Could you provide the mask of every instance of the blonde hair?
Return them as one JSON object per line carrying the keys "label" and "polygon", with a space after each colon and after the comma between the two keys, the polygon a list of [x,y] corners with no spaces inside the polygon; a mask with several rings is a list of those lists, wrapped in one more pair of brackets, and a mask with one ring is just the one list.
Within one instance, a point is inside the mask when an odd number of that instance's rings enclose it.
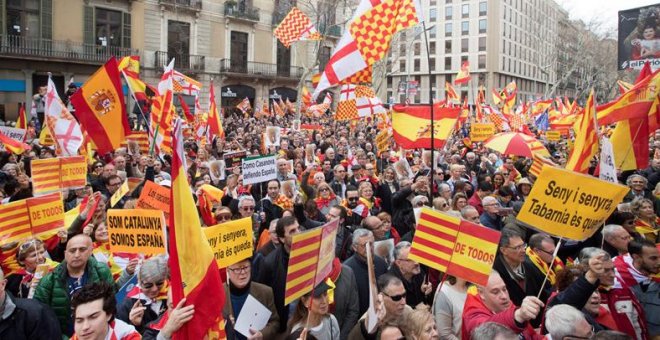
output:
{"label": "blonde hair", "polygon": [[407,339],[411,339],[414,338],[419,339],[424,332],[425,325],[430,322],[434,322],[434,318],[432,313],[430,311],[430,307],[424,304],[420,303],[415,309],[410,311],[404,312],[403,317],[404,322],[400,324],[402,332]]}

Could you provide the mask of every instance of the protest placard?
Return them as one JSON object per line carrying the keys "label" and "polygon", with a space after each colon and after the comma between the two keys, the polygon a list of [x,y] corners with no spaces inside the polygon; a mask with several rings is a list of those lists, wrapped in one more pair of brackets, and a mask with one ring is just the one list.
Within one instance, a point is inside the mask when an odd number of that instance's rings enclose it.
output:
{"label": "protest placard", "polygon": [[243,184],[246,185],[264,182],[273,179],[277,178],[276,155],[271,155],[269,156],[260,156],[247,158],[243,159],[242,164]]}
{"label": "protest placard", "polygon": [[231,171],[236,167],[240,167],[242,162],[242,159],[246,157],[247,154],[246,151],[239,151],[235,152],[230,152],[226,153],[222,156],[225,161],[225,166],[226,170]]}
{"label": "protest placard", "polygon": [[378,152],[387,151],[389,150],[390,141],[392,136],[389,132],[387,128],[379,132],[375,139]]}
{"label": "protest placard", "polygon": [[165,225],[164,216],[162,211],[142,209],[109,209],[107,212],[107,225],[109,236],[109,243],[111,252],[116,253],[125,253],[151,255],[162,254],[166,252],[165,244],[164,231]]}
{"label": "protest placard", "polygon": [[63,203],[61,193],[58,192],[43,196],[21,200],[0,205],[0,240],[4,244],[24,239],[31,236],[38,237],[42,239],[53,234],[59,229],[64,227],[64,214]]}
{"label": "protest placard", "polygon": [[486,285],[494,263],[501,232],[472,223],[468,221],[462,220],[460,225],[460,229],[455,242],[451,259],[446,272],[449,275],[464,279],[479,285]]}
{"label": "protest placard", "polygon": [[495,134],[495,125],[492,123],[475,123],[470,125],[470,140],[473,142],[481,142],[486,140]]}
{"label": "protest placard", "polygon": [[127,180],[123,182],[123,183],[115,192],[111,197],[110,202],[110,206],[111,208],[115,206],[129,191],[130,190],[128,182],[128,180]]}
{"label": "protest placard", "polygon": [[0,132],[6,136],[12,139],[19,141],[23,141],[25,137],[26,133],[25,129],[16,128],[5,126],[0,126]]}
{"label": "protest placard", "polygon": [[0,226],[0,243],[7,244],[18,241],[30,237],[31,233],[29,215],[27,208],[27,200],[21,200],[0,205]]}
{"label": "protest placard", "polygon": [[45,159],[36,159],[31,162],[31,171],[33,187],[34,194],[43,194],[64,189],[77,188],[84,187],[87,181],[87,164],[84,156],[75,156],[71,157],[64,157]]}
{"label": "protest placard", "polygon": [[523,206],[517,216],[517,220],[531,227],[554,236],[577,241],[583,240],[591,236],[614,210],[630,189],[625,186],[611,183],[589,176],[558,168],[544,165],[541,172]]}
{"label": "protest placard", "polygon": [[461,219],[426,207],[422,207],[421,211],[409,256],[410,259],[438,270],[445,272],[450,262],[453,253],[453,249],[460,227]]}
{"label": "protest placard", "polygon": [[545,135],[547,140],[550,141],[557,141],[561,140],[561,132],[557,130],[548,130],[550,131],[546,131]]}
{"label": "protest placard", "polygon": [[137,208],[159,210],[169,214],[170,196],[170,189],[166,187],[158,185],[151,181],[147,181],[144,186],[138,199],[136,203]]}
{"label": "protest placard", "polygon": [[599,179],[613,183],[618,183],[614,155],[613,145],[607,137],[603,137],[601,140],[601,149],[600,160],[599,175]]}
{"label": "protest placard", "polygon": [[241,219],[228,222],[205,228],[203,230],[213,251],[217,263],[219,268],[225,268],[244,259],[252,256],[253,240],[252,220],[250,216]]}

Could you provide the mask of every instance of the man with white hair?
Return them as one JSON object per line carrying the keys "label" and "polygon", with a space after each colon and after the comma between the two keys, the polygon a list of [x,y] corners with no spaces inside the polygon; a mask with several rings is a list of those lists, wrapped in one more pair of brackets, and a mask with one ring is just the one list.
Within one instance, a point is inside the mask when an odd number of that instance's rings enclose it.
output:
{"label": "man with white hair", "polygon": [[569,338],[582,339],[590,339],[594,334],[594,328],[585,320],[583,313],[570,305],[562,304],[553,307],[548,310],[545,315],[545,325],[549,333],[548,335],[550,339],[565,339]]}
{"label": "man with white hair", "polygon": [[359,311],[359,315],[365,314],[369,305],[369,284],[367,262],[367,254],[366,247],[369,246],[372,250],[372,256],[374,264],[374,269],[376,278],[387,272],[387,263],[381,258],[373,254],[373,246],[374,240],[373,232],[364,228],[360,228],[353,231],[352,246],[354,254],[343,263],[352,269],[354,273],[358,289],[359,303],[360,307]]}
{"label": "man with white hair", "polygon": [[630,234],[620,225],[613,224],[609,224],[604,227],[602,232],[604,241],[603,245],[603,249],[609,253],[613,257],[620,255],[626,254],[628,251],[628,245],[631,239]]}
{"label": "man with white hair", "polygon": [[479,213],[475,207],[468,205],[467,204],[460,212],[461,216],[463,219],[473,223],[480,224],[480,217]]}
{"label": "man with white hair", "polygon": [[501,205],[495,197],[491,196],[487,196],[482,199],[482,205],[484,210],[480,217],[481,224],[489,228],[500,231],[504,226],[502,216],[499,215],[499,212]]}

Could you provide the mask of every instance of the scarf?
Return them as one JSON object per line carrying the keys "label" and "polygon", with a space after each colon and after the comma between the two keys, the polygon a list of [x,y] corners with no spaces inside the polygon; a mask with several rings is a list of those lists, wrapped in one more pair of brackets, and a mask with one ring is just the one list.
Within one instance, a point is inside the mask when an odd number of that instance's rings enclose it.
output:
{"label": "scarf", "polygon": [[277,198],[277,199],[273,201],[274,204],[280,207],[284,210],[292,210],[293,208],[293,201],[281,193]]}
{"label": "scarf", "polygon": [[555,257],[551,268],[549,268],[548,264],[540,258],[538,254],[529,247],[526,248],[526,253],[528,257],[535,266],[544,275],[548,275],[548,280],[551,285],[554,285],[556,281],[556,273],[563,269],[564,265],[562,261],[557,257]]}
{"label": "scarf", "polygon": [[658,278],[649,277],[638,271],[633,265],[633,260],[631,254],[625,254],[627,255],[618,256],[613,259],[613,263],[616,269],[616,276],[618,280],[629,287],[632,287],[639,284],[649,284],[654,281],[658,282]]}
{"label": "scarf", "polygon": [[331,195],[327,198],[318,197],[314,200],[319,210],[323,209],[324,207],[328,207],[331,203],[335,201],[336,197],[336,195],[334,194],[329,194]]}
{"label": "scarf", "polygon": [[[658,235],[658,231],[655,226],[639,218],[636,218],[634,224],[635,222],[635,228],[636,232],[643,236],[645,238],[655,242]],[[656,218],[655,225],[659,224],[658,223],[658,218]]]}
{"label": "scarf", "polygon": [[123,270],[114,260],[112,252],[110,250],[110,243],[108,242],[103,243],[99,242],[93,242],[93,256],[100,262],[105,262],[108,266],[110,270],[115,281],[120,277]]}

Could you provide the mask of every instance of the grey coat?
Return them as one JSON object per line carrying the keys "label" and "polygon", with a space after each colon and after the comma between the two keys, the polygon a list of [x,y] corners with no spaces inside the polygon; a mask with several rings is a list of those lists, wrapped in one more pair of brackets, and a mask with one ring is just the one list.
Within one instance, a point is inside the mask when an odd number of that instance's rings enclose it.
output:
{"label": "grey coat", "polygon": [[359,299],[356,280],[352,269],[346,265],[342,265],[342,270],[340,276],[335,283],[336,287],[334,291],[334,295],[335,307],[334,314],[338,322],[340,330],[340,339],[344,340],[348,339],[348,335],[353,327],[357,322],[359,318]]}

